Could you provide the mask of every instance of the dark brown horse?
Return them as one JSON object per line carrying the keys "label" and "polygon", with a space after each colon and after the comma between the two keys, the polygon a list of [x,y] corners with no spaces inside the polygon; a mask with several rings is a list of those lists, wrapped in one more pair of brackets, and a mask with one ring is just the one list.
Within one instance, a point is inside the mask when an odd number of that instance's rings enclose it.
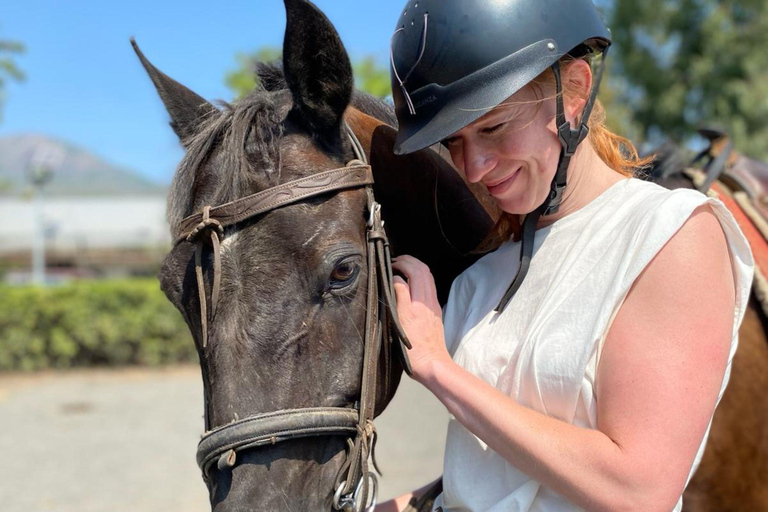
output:
{"label": "dark brown horse", "polygon": [[[683,509],[687,512],[746,512],[768,510],[768,391],[768,318],[766,310],[766,284],[764,280],[766,251],[768,231],[756,229],[766,211],[766,186],[768,182],[768,166],[747,158],[732,150],[726,134],[712,130],[703,130],[702,134],[710,138],[711,146],[693,159],[707,164],[698,169],[690,166],[684,152],[669,142],[659,150],[649,177],[669,188],[688,187],[704,191],[714,185],[750,240],[757,264],[755,284],[748,309],[739,332],[739,346],[733,361],[730,382],[714,415],[709,438],[701,464],[684,493]],[[743,213],[744,207],[751,210],[751,218]]]}
{"label": "dark brown horse", "polygon": [[[311,407],[355,408],[360,399],[368,286],[366,275],[366,190],[355,188],[318,195],[222,228],[221,247],[181,239],[165,259],[160,276],[161,287],[185,318],[194,337],[202,368],[208,429],[215,429],[261,413]],[[373,167],[375,199],[383,205],[383,215],[393,251],[417,255],[432,267],[442,299],[455,276],[475,259],[466,253],[475,248],[492,226],[492,220],[458,174],[436,154],[428,150],[406,158],[393,156],[394,120],[390,106],[354,90],[350,61],[331,23],[306,0],[285,0],[287,21],[282,65],[260,68],[260,87],[245,99],[220,109],[160,72],[135,48],[171,117],[171,125],[187,151],[169,190],[168,216],[174,238],[181,233],[184,217],[290,182],[344,166],[356,157],[344,127],[349,126],[361,143]],[[301,438],[239,452],[224,464],[214,464],[207,480],[212,508],[218,511],[331,510],[338,476],[347,457],[347,435]],[[389,375],[380,375],[375,407],[378,414],[388,403],[400,378],[401,366],[392,363]]]}

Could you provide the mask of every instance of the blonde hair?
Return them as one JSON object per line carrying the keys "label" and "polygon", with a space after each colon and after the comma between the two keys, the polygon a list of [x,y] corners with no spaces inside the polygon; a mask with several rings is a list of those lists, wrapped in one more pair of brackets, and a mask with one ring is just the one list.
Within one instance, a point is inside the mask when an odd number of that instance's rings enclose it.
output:
{"label": "blonde hair", "polygon": [[[633,144],[627,139],[610,131],[605,125],[606,117],[605,107],[596,99],[587,125],[589,129],[587,139],[598,157],[609,167],[620,174],[631,178],[640,169],[649,165],[653,159],[653,156],[641,158]],[[502,212],[494,227],[477,251],[486,252],[495,248],[510,238],[519,238],[521,223],[521,215]],[[542,93],[544,88],[555,89],[556,85],[554,74],[551,68],[548,68],[525,87],[532,87],[538,91],[540,98],[536,102],[536,114],[546,100],[556,99],[556,93],[548,96]],[[589,91],[585,97],[584,92],[576,82],[567,80],[568,74],[563,72],[563,95],[588,100]],[[565,70],[575,59],[569,55],[560,60],[561,69]],[[587,56],[580,58],[590,63]]]}

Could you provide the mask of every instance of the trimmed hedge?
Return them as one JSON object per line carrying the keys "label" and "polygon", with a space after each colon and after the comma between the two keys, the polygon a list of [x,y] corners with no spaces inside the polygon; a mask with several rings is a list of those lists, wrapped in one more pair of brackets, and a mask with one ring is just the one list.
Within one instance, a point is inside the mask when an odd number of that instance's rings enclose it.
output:
{"label": "trimmed hedge", "polygon": [[0,370],[20,370],[25,371],[53,368],[129,365],[158,365],[197,360],[195,348],[188,329],[180,314],[164,295],[156,279],[124,279],[100,281],[77,281],[54,287],[16,287],[0,286]]}

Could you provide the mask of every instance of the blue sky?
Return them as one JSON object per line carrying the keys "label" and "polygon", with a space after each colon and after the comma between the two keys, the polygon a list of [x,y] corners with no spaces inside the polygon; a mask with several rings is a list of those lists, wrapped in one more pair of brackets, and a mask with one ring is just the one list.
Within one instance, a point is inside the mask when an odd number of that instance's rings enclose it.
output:
{"label": "blue sky", "polygon": [[[90,151],[119,166],[132,169],[158,182],[168,183],[183,153],[168,123],[168,117],[149,80],[131,49],[129,38],[134,36],[147,57],[161,70],[206,98],[230,100],[232,95],[223,82],[226,71],[236,68],[235,55],[269,45],[281,46],[286,22],[282,0],[265,0],[205,2],[199,0],[165,1],[134,0],[129,2],[94,1],[8,0],[0,11],[0,38],[23,41],[28,51],[16,60],[27,76],[26,82],[8,84],[0,136],[27,133],[42,133],[73,143]],[[404,1],[314,0],[337,28],[352,58],[372,54],[384,65],[387,61],[389,39]]]}

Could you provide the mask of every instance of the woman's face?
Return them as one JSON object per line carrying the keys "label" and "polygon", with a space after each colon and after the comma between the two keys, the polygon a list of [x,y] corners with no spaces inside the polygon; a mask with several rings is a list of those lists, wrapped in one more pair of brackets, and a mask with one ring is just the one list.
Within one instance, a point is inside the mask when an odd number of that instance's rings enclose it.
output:
{"label": "woman's face", "polygon": [[469,182],[479,182],[485,185],[503,211],[514,214],[528,214],[542,204],[548,194],[556,169],[561,149],[555,124],[555,103],[552,98],[541,102],[541,93],[537,94],[533,87],[527,86],[476,121],[454,134],[446,140],[453,162],[465,175]]}

